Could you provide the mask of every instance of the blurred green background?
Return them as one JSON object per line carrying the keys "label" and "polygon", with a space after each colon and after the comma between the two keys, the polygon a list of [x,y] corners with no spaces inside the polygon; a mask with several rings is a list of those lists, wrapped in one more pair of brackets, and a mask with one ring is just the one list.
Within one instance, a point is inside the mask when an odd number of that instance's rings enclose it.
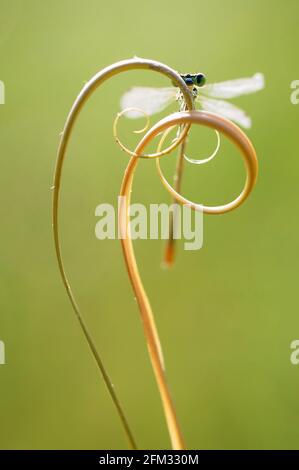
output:
{"label": "blurred green background", "polygon": [[[177,264],[170,273],[159,267],[164,241],[137,241],[135,245],[142,276],[154,310],[164,349],[168,377],[188,447],[199,449],[298,448],[299,398],[299,368],[290,363],[290,341],[299,338],[298,289],[298,129],[299,107],[290,103],[290,82],[299,78],[298,57],[298,1],[194,1],[108,2],[92,0],[16,1],[0,0],[0,78],[6,85],[6,104],[0,107],[1,195],[1,252],[0,339],[5,342],[7,364],[0,367],[0,448],[5,449],[69,448],[74,449],[126,448],[126,441],[113,406],[71,308],[61,282],[54,253],[51,229],[51,186],[59,135],[70,107],[85,81],[106,65],[135,55],[161,61],[182,72],[204,71],[210,83],[264,72],[267,86],[262,92],[235,100],[253,118],[253,127],[248,133],[258,152],[260,171],[257,187],[245,205],[228,215],[204,218],[204,247],[201,251],[186,252],[180,242]],[[127,158],[114,144],[111,125],[122,93],[132,85],[170,86],[165,78],[149,71],[125,73],[109,81],[91,97],[80,118],[66,160],[62,196],[61,229],[64,259],[82,311],[115,384],[141,448],[170,448],[159,397],[149,362],[138,311],[126,273],[119,241],[100,241],[95,238],[95,207],[103,201],[115,204]],[[241,159],[230,144],[224,143],[220,155],[207,166],[186,165],[183,193],[201,203],[222,203],[237,195],[245,179]],[[157,177],[154,161],[141,161],[136,177],[133,196],[135,202],[169,202],[168,195]],[[202,155],[214,145],[213,133],[197,128],[192,134],[189,154]],[[163,169],[170,176],[175,164],[174,155],[163,161]],[[124,132],[132,123],[122,122]],[[131,145],[137,140],[126,138]]]}

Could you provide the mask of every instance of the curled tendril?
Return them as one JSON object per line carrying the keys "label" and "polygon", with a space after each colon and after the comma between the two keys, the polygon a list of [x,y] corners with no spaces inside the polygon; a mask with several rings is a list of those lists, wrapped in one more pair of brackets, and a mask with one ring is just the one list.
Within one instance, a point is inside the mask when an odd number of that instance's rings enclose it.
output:
{"label": "curled tendril", "polygon": [[157,157],[156,164],[159,176],[165,188],[174,198],[178,202],[182,204],[186,204],[195,210],[200,210],[208,214],[222,214],[230,211],[240,206],[250,193],[256,181],[258,169],[257,157],[253,146],[245,134],[234,124],[230,121],[217,115],[203,111],[181,111],[168,116],[151,128],[139,144],[138,149],[140,153],[148,142],[155,136],[163,132],[162,136],[159,142],[157,150],[161,148],[165,139],[165,130],[176,124],[185,124],[188,122],[190,125],[194,123],[201,124],[223,133],[238,147],[242,154],[247,172],[247,178],[243,189],[237,198],[228,203],[217,206],[208,206],[196,203],[189,200],[183,196],[171,186],[163,174],[160,165],[160,159]]}
{"label": "curled tendril", "polygon": [[188,157],[185,153],[184,156],[185,160],[189,162],[190,163],[200,165],[198,164],[203,164],[207,163],[213,159],[217,154],[219,150],[221,145],[221,141],[219,132],[216,130],[214,130],[216,134],[217,138],[217,143],[215,148],[213,152],[210,156],[203,159],[195,159]]}
{"label": "curled tendril", "polygon": [[[118,136],[118,123],[121,117],[122,117],[128,112],[133,111],[137,111],[144,115],[146,119],[146,123],[143,128],[138,130],[134,130],[133,133],[140,134],[146,132],[149,128],[150,120],[150,116],[145,111],[140,108],[130,107],[123,110],[117,114],[114,120],[113,125],[113,135],[117,144],[119,145],[124,152],[133,157],[152,159],[155,158],[159,158],[166,155],[170,153],[183,142],[186,138],[186,130],[182,129],[178,134],[172,141],[172,142],[166,149],[162,150],[160,146],[159,152],[148,154],[138,155],[127,147],[122,143]],[[165,134],[164,142],[166,137],[172,129],[173,129],[177,126],[173,126],[163,133]]]}
{"label": "curled tendril", "polygon": [[[117,114],[113,124],[113,134],[117,139],[117,128],[118,120],[125,114],[129,112],[134,111],[141,113],[146,118],[146,122],[145,126],[141,129],[137,130],[134,130],[133,133],[138,134],[144,133],[149,127],[150,121],[150,115],[140,108],[134,107],[128,107]],[[122,146],[120,141],[118,141],[119,145]]]}

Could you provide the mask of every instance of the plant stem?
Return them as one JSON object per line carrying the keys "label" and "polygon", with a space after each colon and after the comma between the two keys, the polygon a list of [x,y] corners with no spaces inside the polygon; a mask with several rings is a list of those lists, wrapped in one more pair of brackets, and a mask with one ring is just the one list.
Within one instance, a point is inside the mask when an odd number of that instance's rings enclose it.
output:
{"label": "plant stem", "polygon": [[[178,222],[173,211],[171,211],[169,217],[169,236],[165,248],[163,261],[163,265],[168,268],[172,267],[174,263],[175,253],[175,247],[176,243],[174,237],[175,226],[176,226]],[[184,166],[184,156],[188,135],[187,133],[185,140],[181,144],[179,148],[175,171],[173,179],[173,187],[177,193],[181,193],[182,181]],[[188,108],[183,101],[180,107],[180,111],[184,111],[188,110]],[[173,196],[172,203],[177,202]],[[181,133],[181,125],[178,132]],[[194,97],[193,99],[193,105],[194,103]]]}
{"label": "plant stem", "polygon": [[220,206],[204,206],[192,202],[183,197],[172,188],[162,174],[159,165],[159,157],[156,161],[160,177],[164,185],[175,200],[183,204],[188,204],[193,210],[200,210],[209,214],[219,214],[228,212],[239,206],[248,196],[256,182],[258,167],[255,151],[249,139],[238,127],[228,120],[214,114],[200,111],[186,111],[172,114],[161,120],[149,130],[139,143],[135,151],[136,157],[131,157],[125,173],[120,192],[122,202],[119,214],[119,225],[123,250],[129,276],[139,305],[150,357],[158,386],[171,439],[173,449],[184,449],[184,443],[177,419],[175,410],[166,380],[163,359],[161,352],[161,348],[151,308],[139,274],[131,238],[130,239],[129,209],[133,178],[139,159],[138,157],[153,138],[162,132],[175,125],[196,123],[211,127],[224,133],[237,147],[242,153],[247,171],[247,178],[243,191],[233,202]]}
{"label": "plant stem", "polygon": [[134,172],[138,162],[138,158],[132,156],[127,167],[122,184],[120,194],[123,202],[120,207],[119,225],[120,229],[122,246],[128,272],[135,295],[139,306],[151,362],[158,386],[162,402],[173,449],[180,450],[185,449],[185,445],[176,414],[175,408],[170,393],[165,374],[163,354],[154,318],[149,301],[143,286],[138,269],[129,230],[129,210]]}
{"label": "plant stem", "polygon": [[[174,226],[178,223],[176,219],[174,211],[170,211],[169,220],[169,237],[166,243],[164,254],[163,262],[165,266],[169,268],[173,266],[174,263],[175,251]],[[186,143],[185,139],[180,146],[178,155],[177,160],[175,173],[173,178],[174,184],[174,188],[179,194],[181,191],[182,181],[184,162],[184,154]],[[174,203],[176,199],[172,198],[172,202]]]}
{"label": "plant stem", "polygon": [[[59,145],[55,169],[53,186],[52,219],[53,235],[56,255],[61,276],[70,301],[81,328],[106,385],[110,396],[113,402],[128,440],[131,447],[135,449],[136,445],[122,407],[114,389],[114,387],[105,368],[93,341],[83,320],[74,296],[71,290],[70,283],[67,276],[62,257],[59,232],[59,221],[58,217],[59,205],[60,189],[63,165],[66,156],[66,152],[75,123],[84,105],[95,90],[102,84],[110,78],[118,74],[129,70],[140,69],[150,70],[158,72],[166,76],[181,90],[183,97],[188,109],[192,109],[193,104],[191,95],[184,81],[177,72],[165,65],[156,61],[139,58],[134,58],[115,63],[103,69],[90,79],[80,92],[73,105],[66,120]],[[188,125],[182,132],[185,136],[188,131]],[[157,341],[155,330],[153,326],[153,333]]]}

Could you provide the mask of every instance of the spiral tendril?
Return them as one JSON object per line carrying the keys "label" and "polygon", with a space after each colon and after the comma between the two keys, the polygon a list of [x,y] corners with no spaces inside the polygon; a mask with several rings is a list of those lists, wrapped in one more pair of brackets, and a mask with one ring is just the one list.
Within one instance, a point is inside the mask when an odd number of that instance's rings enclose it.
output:
{"label": "spiral tendril", "polygon": [[185,153],[184,155],[184,159],[190,163],[199,165],[200,164],[204,164],[210,162],[216,156],[219,151],[221,145],[221,141],[219,132],[216,130],[214,130],[216,134],[217,138],[217,142],[216,146],[214,150],[210,156],[203,159],[195,159],[188,157]]}
{"label": "spiral tendril", "polygon": [[[143,128],[138,130],[134,130],[133,133],[138,134],[144,133],[149,129],[150,119],[149,115],[145,111],[140,108],[130,107],[123,110],[117,114],[113,122],[113,135],[117,144],[121,147],[122,150],[130,156],[137,157],[137,154],[122,143],[119,137],[118,130],[118,123],[121,117],[122,117],[127,113],[133,111],[143,114],[146,119],[146,124]],[[170,153],[184,141],[186,137],[186,132],[184,127],[180,133],[173,139],[171,144],[167,148],[162,150],[161,147],[158,152],[149,154],[138,155],[138,158],[150,159],[157,158],[167,155]],[[166,137],[172,129],[173,129],[177,126],[172,126],[168,129],[162,134],[166,134],[163,143]]]}

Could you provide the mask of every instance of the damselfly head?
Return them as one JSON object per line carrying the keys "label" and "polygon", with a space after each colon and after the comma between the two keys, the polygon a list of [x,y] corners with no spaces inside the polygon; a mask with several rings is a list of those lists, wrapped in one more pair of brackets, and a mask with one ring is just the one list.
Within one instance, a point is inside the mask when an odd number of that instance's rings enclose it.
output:
{"label": "damselfly head", "polygon": [[181,76],[185,82],[187,86],[191,86],[195,85],[199,87],[203,86],[205,84],[206,80],[206,79],[205,75],[201,73],[196,73],[198,74],[181,74]]}

